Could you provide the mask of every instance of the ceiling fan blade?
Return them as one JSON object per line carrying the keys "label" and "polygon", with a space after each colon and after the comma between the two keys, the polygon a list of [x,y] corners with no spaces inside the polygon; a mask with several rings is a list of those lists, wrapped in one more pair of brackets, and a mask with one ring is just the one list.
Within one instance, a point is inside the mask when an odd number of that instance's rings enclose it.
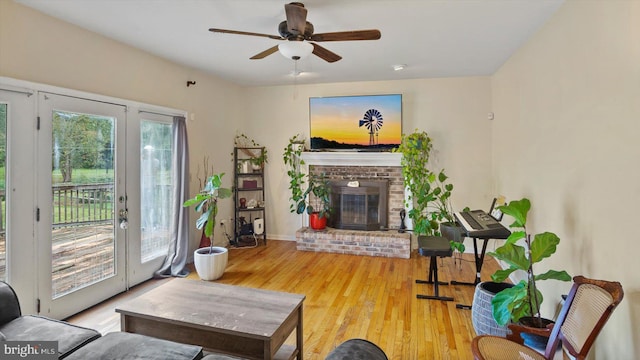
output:
{"label": "ceiling fan blade", "polygon": [[258,59],[262,59],[269,55],[270,55],[278,51],[278,45],[277,45],[255,55],[250,58],[252,60]]}
{"label": "ceiling fan blade", "polygon": [[381,38],[381,34],[379,30],[375,29],[367,30],[348,31],[325,33],[314,34],[310,36],[308,40],[317,41],[341,41],[364,40],[376,40]]}
{"label": "ceiling fan blade", "polygon": [[330,63],[332,63],[338,61],[342,59],[342,57],[319,45],[314,43],[312,43],[313,47],[314,47],[313,52],[315,55]]}
{"label": "ceiling fan blade", "polygon": [[215,28],[211,28],[208,30],[215,33],[219,33],[236,34],[241,35],[256,36],[265,37],[277,40],[283,40],[283,38],[279,36],[258,33],[239,31],[233,30],[219,29]]}
{"label": "ceiling fan blade", "polygon": [[285,11],[286,15],[287,27],[289,32],[295,35],[304,34],[306,25],[307,10],[302,3],[297,2],[293,2],[285,5]]}

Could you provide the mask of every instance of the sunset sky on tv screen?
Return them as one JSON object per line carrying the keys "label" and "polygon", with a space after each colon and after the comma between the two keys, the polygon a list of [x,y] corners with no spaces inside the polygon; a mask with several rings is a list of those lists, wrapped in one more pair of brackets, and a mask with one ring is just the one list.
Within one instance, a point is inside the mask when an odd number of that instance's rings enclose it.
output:
{"label": "sunset sky on tv screen", "polygon": [[382,116],[382,125],[375,135],[375,141],[379,144],[400,144],[401,134],[402,98],[400,94],[392,95],[356,96],[350,96],[315,98],[310,98],[310,134],[311,138],[318,137],[341,143],[366,146],[370,145],[370,130],[365,126],[360,126],[360,121],[365,117],[365,113],[371,109],[377,110]]}

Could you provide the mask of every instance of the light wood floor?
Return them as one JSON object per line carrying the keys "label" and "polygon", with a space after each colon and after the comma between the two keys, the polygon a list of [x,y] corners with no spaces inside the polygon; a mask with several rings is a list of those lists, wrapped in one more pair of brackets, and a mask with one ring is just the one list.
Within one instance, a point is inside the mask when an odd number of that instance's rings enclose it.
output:
{"label": "light wood floor", "polygon": [[[415,279],[426,279],[429,260],[413,251],[410,259],[385,258],[297,251],[293,241],[269,241],[267,245],[249,249],[231,249],[226,273],[217,282],[236,285],[304,294],[304,359],[322,359],[341,342],[351,338],[365,338],[379,345],[391,359],[471,359],[470,342],[475,335],[471,321],[471,310],[456,309],[456,303],[472,304],[474,286],[440,286],[440,295],[451,296],[456,300],[452,302],[416,299],[416,294],[433,294],[433,285],[415,284]],[[168,280],[150,280],[127,292],[68,319],[73,323],[94,328],[103,333],[119,330],[119,316],[113,311],[118,304],[158,286]],[[464,254],[461,268],[450,258],[438,261],[440,280],[473,281],[475,274],[473,255]],[[488,280],[498,266],[494,258],[486,257],[482,273],[483,280]],[[202,306],[215,306],[215,298],[209,303]],[[195,272],[188,277],[198,279]],[[295,343],[291,337],[287,342]]]}

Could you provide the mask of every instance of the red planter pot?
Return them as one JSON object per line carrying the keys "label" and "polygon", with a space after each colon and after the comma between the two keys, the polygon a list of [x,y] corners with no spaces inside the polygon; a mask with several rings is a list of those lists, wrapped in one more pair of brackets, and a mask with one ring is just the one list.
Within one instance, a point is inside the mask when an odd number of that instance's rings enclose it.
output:
{"label": "red planter pot", "polygon": [[310,227],[315,230],[322,230],[326,228],[327,221],[327,217],[325,216],[321,217],[320,218],[319,213],[313,213],[309,215],[310,225]]}
{"label": "red planter pot", "polygon": [[209,247],[211,244],[211,239],[207,237],[206,236],[204,233],[204,229],[202,232],[200,243],[198,247],[198,248]]}

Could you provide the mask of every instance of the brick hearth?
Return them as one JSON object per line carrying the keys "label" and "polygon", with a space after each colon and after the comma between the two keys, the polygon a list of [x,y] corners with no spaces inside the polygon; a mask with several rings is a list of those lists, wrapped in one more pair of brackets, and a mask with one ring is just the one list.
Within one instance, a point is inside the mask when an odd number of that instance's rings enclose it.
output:
{"label": "brick hearth", "polygon": [[345,230],[330,228],[321,231],[317,231],[306,227],[304,227],[296,231],[297,250],[323,252],[328,252],[346,254],[404,258],[410,258],[411,237],[409,233],[400,233],[396,231],[365,231]]}

